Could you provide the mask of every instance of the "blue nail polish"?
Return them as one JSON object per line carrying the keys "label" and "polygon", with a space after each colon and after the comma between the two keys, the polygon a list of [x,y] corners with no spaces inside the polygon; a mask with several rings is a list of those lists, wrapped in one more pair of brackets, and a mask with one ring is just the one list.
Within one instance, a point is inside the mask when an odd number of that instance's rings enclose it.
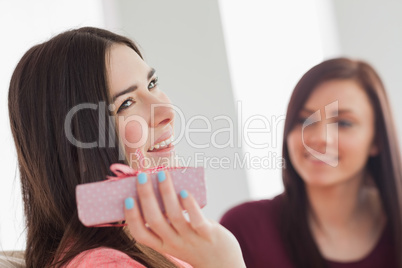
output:
{"label": "blue nail polish", "polygon": [[134,202],[133,198],[129,197],[130,198],[126,198],[125,201],[125,206],[127,210],[128,208],[128,210],[133,208],[134,206]]}
{"label": "blue nail polish", "polygon": [[188,192],[185,190],[181,190],[180,193],[180,195],[183,199],[188,197]]}
{"label": "blue nail polish", "polygon": [[146,173],[142,173],[138,174],[138,180],[139,184],[145,184],[147,181],[147,177]]}
{"label": "blue nail polish", "polygon": [[164,181],[166,178],[165,172],[164,171],[160,171],[159,173],[158,171],[158,180],[160,183]]}

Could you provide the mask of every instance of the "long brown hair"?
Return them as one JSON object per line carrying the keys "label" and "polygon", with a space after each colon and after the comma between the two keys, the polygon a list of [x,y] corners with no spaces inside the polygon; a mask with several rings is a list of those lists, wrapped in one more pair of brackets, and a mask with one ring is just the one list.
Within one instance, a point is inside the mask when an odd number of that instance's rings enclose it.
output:
{"label": "long brown hair", "polygon": [[84,103],[98,104],[103,102],[107,106],[110,102],[106,72],[107,54],[112,44],[117,43],[127,45],[142,57],[136,45],[127,38],[102,29],[87,27],[61,33],[46,42],[32,47],[21,59],[14,72],[10,83],[8,104],[11,127],[17,151],[27,232],[27,241],[25,255],[27,267],[63,266],[83,251],[99,247],[107,247],[119,250],[148,267],[176,267],[159,253],[137,243],[124,232],[123,228],[88,228],[82,225],[78,219],[75,197],[75,187],[79,184],[102,180],[109,174],[109,166],[123,158],[119,156],[118,138],[110,141],[107,137],[117,135],[113,120],[101,120],[112,118],[109,109],[82,109],[73,116],[71,122],[71,133],[76,140],[87,143],[97,141],[97,146],[86,148],[71,143],[66,137],[65,120],[68,113],[72,108]]}
{"label": "long brown hair", "polygon": [[365,62],[343,58],[338,58],[325,61],[310,69],[298,82],[292,94],[288,107],[284,130],[283,147],[283,157],[285,161],[285,166],[283,170],[284,196],[284,207],[282,211],[282,236],[286,244],[289,256],[297,267],[325,267],[325,262],[313,238],[307,221],[308,203],[304,183],[300,176],[291,163],[288,150],[287,137],[297,123],[300,111],[312,92],[317,86],[325,81],[340,79],[351,79],[360,84],[370,99],[375,115],[375,140],[380,150],[379,155],[369,158],[366,167],[373,177],[375,184],[379,191],[382,203],[393,235],[396,260],[399,266],[402,267],[402,177],[401,160],[396,132],[389,104],[383,84],[380,78],[373,68]]}

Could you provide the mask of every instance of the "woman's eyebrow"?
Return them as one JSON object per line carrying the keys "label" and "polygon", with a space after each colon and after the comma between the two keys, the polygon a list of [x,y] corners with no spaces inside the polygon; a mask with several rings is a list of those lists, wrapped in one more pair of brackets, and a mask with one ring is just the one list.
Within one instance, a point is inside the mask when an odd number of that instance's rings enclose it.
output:
{"label": "woman's eyebrow", "polygon": [[[115,94],[112,98],[112,102],[116,102],[114,101],[119,97],[128,93],[130,93],[136,90],[138,87],[137,85],[133,85],[128,88]],[[155,73],[157,71],[153,68],[148,72],[147,79],[150,80]]]}
{"label": "woman's eyebrow", "polygon": [[139,87],[136,85],[134,85],[122,91],[115,94],[112,98],[112,102],[115,102],[116,99],[121,96],[134,91]]}
{"label": "woman's eyebrow", "polygon": [[[344,114],[353,113],[353,110],[349,109],[342,109],[338,110],[330,111],[331,114],[335,114],[339,115]],[[306,112],[304,113],[312,114],[316,112],[317,110],[315,111],[311,109],[307,108],[302,108],[301,112]]]}
{"label": "woman's eyebrow", "polygon": [[148,74],[148,77],[147,77],[149,81],[155,73],[157,71],[153,68],[152,67]]}

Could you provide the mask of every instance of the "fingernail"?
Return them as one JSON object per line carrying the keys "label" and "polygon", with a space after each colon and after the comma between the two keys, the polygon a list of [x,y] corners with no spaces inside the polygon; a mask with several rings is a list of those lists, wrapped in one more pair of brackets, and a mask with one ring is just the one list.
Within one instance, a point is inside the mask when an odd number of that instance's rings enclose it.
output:
{"label": "fingernail", "polygon": [[188,192],[185,190],[181,190],[180,193],[181,198],[183,198],[183,199],[188,197]]}
{"label": "fingernail", "polygon": [[160,183],[164,181],[166,178],[165,172],[164,171],[160,171],[159,173],[158,171],[158,180]]}
{"label": "fingernail", "polygon": [[130,198],[126,198],[125,201],[125,206],[127,210],[128,208],[128,210],[133,208],[134,206],[134,202],[133,198],[129,197]]}
{"label": "fingernail", "polygon": [[142,173],[138,174],[138,180],[139,184],[145,184],[147,181],[147,177],[146,173]]}

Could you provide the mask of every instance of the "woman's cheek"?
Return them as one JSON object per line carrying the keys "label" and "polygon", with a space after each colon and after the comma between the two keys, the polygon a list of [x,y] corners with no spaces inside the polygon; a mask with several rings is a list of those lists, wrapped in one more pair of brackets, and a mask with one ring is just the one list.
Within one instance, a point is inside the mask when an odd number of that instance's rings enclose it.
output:
{"label": "woman's cheek", "polygon": [[355,168],[356,169],[362,169],[366,164],[367,160],[369,156],[369,149],[370,143],[368,139],[364,133],[359,133],[359,135],[343,135],[340,132],[338,149],[339,153],[338,153],[343,165],[347,165]]}
{"label": "woman's cheek", "polygon": [[[289,134],[287,138],[288,148],[289,155],[290,159],[292,162],[299,161],[299,157],[301,144],[301,136],[299,131],[295,129],[289,133]],[[292,164],[296,165],[299,163],[294,163]]]}
{"label": "woman's cheek", "polygon": [[[295,128],[289,133],[288,138],[288,142],[290,147],[291,146],[293,150],[300,150],[300,147],[303,147],[303,138],[301,129],[297,128]],[[306,138],[305,136],[304,138]]]}
{"label": "woman's cheek", "polygon": [[148,127],[144,120],[140,120],[143,118],[131,118],[131,120],[125,120],[119,127],[119,133],[124,135],[120,137],[125,146],[127,151],[134,151],[135,149],[144,147],[146,145],[148,134]]}

